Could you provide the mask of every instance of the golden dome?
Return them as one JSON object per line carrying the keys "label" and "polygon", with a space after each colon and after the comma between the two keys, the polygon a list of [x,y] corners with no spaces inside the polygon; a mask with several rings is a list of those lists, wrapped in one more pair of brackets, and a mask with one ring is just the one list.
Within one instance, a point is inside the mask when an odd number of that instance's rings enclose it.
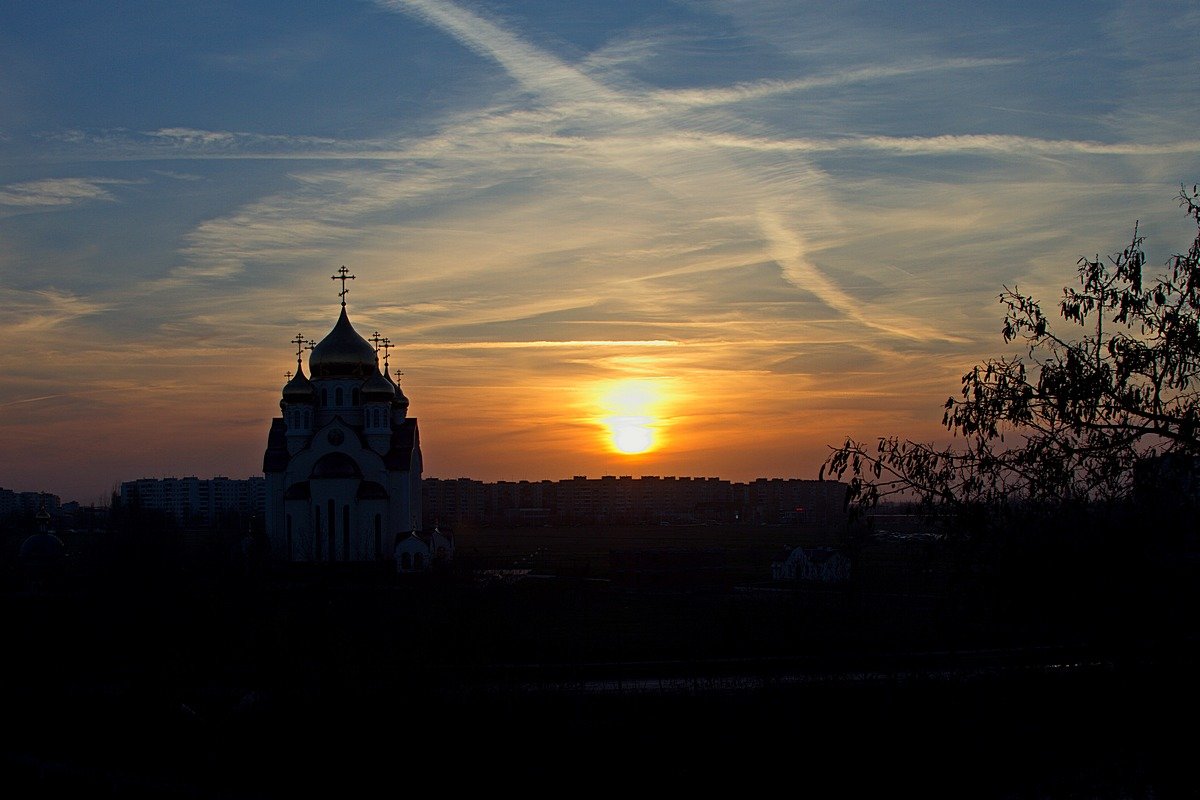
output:
{"label": "golden dome", "polygon": [[307,403],[311,404],[315,402],[315,390],[311,383],[304,373],[302,367],[298,366],[297,373],[284,386],[282,392],[284,403]]}
{"label": "golden dome", "polygon": [[368,378],[378,370],[376,353],[374,347],[354,330],[343,307],[338,320],[334,327],[314,348],[309,359],[309,366],[313,379],[333,378]]}
{"label": "golden dome", "polygon": [[388,380],[376,369],[374,373],[362,386],[362,395],[364,402],[389,402],[393,400],[396,390],[392,383]]}

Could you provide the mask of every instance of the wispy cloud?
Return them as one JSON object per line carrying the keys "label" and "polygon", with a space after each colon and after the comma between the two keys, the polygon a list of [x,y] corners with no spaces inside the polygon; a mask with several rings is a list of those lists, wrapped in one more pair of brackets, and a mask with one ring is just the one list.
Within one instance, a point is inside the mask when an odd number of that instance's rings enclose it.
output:
{"label": "wispy cloud", "polygon": [[128,183],[128,181],[99,178],[50,178],[0,186],[0,205],[28,208],[42,208],[68,206],[95,200],[111,201],[115,199],[106,186]]}
{"label": "wispy cloud", "polygon": [[769,153],[773,152],[811,154],[871,151],[880,151],[903,155],[987,154],[1011,156],[1121,155],[1148,157],[1200,153],[1200,139],[1156,143],[1134,142],[1103,142],[1080,140],[1050,140],[1024,136],[987,134],[945,135],[926,137],[856,136],[802,138],[753,137],[729,134],[692,131],[661,138],[645,145],[650,148],[668,150],[698,150],[714,148]]}
{"label": "wispy cloud", "polygon": [[655,91],[648,94],[648,98],[657,102],[695,107],[722,105],[770,97],[776,95],[877,81],[889,78],[932,72],[1002,66],[1018,63],[1018,59],[988,58],[979,59],[963,58],[929,59],[901,65],[852,68],[839,72],[799,79],[758,81],[737,84],[727,87]]}
{"label": "wispy cloud", "polygon": [[409,346],[415,349],[426,350],[510,349],[575,348],[615,348],[638,347],[666,347],[677,346],[680,342],[668,340],[570,340],[556,341],[541,340],[537,341],[492,341],[424,343]]}
{"label": "wispy cloud", "polygon": [[68,321],[101,313],[109,309],[111,304],[67,291],[55,289],[31,290],[5,289],[3,295],[7,311],[5,322],[0,325],[0,331],[6,330],[11,334],[26,334],[49,331]]}

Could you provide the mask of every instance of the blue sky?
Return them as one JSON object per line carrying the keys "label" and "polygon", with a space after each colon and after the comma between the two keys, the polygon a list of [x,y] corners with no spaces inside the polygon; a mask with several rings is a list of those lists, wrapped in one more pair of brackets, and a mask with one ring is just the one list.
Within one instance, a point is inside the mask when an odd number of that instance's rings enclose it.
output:
{"label": "blue sky", "polygon": [[[1016,284],[1053,302],[1081,256],[1120,250],[1139,219],[1155,267],[1192,238],[1174,199],[1180,184],[1200,180],[1199,8],[1193,3],[918,4],[766,2],[392,2],[22,3],[0,9],[0,331],[1,487],[51,490],[85,502],[102,498],[115,482],[149,475],[255,475],[297,330],[319,339],[337,317],[333,270],[345,263],[356,275],[348,306],[359,332],[389,335],[422,431],[428,475],[492,480],[618,474],[814,477],[828,447],[849,435],[939,438],[940,404],[977,360],[1001,353],[999,289]],[[605,398],[623,380],[652,389],[656,449],[632,458],[607,447]]]}

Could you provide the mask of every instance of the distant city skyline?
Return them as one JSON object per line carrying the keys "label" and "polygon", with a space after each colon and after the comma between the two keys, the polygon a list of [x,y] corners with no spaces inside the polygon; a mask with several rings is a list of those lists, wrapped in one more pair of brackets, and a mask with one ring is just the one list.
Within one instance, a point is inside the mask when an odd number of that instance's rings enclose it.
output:
{"label": "distant city skyline", "polygon": [[1192,238],[1174,199],[1180,183],[1200,181],[1198,12],[1194,3],[824,4],[770,0],[643,2],[385,0],[358,3],[84,4],[52,0],[0,8],[0,442],[0,487],[49,491],[82,504],[105,499],[119,482],[151,475],[259,475],[266,430],[294,360],[296,332],[319,341],[338,318],[338,286],[328,277],[343,264],[356,276],[346,301],[356,329],[385,335],[421,429],[426,476],[483,480],[560,479],[581,474],[815,478],[830,444],[891,434],[946,442],[939,407],[975,362],[1004,353],[998,291],[1014,284],[1054,305],[1078,258],[1121,250],[1139,222],[1152,271]]}

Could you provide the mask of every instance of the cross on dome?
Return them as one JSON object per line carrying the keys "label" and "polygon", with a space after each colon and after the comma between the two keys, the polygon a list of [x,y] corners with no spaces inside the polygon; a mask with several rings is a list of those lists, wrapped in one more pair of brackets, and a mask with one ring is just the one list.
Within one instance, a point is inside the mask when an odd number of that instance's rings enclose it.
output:
{"label": "cross on dome", "polygon": [[296,352],[298,371],[301,363],[302,354],[305,349],[312,349],[315,343],[311,340],[306,339],[302,333],[299,333],[290,341],[298,346]]}
{"label": "cross on dome", "polygon": [[343,283],[339,295],[341,301],[341,305],[344,309],[346,305],[345,297],[348,292],[346,285],[346,280],[354,280],[356,276],[348,274],[349,271],[343,264],[334,276],[330,278],[334,280],[339,280]]}

